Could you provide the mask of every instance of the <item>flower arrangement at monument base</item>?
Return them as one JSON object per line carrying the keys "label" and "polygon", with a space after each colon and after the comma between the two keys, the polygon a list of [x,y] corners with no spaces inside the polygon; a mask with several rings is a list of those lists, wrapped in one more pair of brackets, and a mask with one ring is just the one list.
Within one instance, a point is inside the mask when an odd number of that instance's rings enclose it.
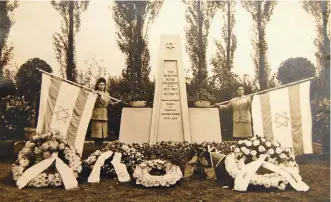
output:
{"label": "flower arrangement at monument base", "polygon": [[145,187],[169,187],[174,185],[178,182],[179,182],[183,175],[180,168],[177,166],[167,161],[157,159],[155,160],[148,160],[136,166],[135,171],[134,169],[133,177],[135,178],[136,182],[137,185],[141,185]]}
{"label": "flower arrangement at monument base", "polygon": [[[298,165],[295,160],[295,157],[292,151],[292,148],[282,147],[278,142],[269,142],[264,137],[256,136],[252,138],[244,140],[240,140],[235,144],[231,146],[231,153],[226,156],[225,163],[225,167],[230,176],[231,176],[235,179],[235,183],[239,184],[248,179],[250,184],[263,186],[266,188],[276,188],[283,191],[289,184],[290,179],[294,178],[297,181],[301,182]],[[246,190],[238,190],[242,192]],[[248,175],[250,177],[245,179]]]}
{"label": "flower arrangement at monument base", "polygon": [[[125,164],[130,175],[132,175],[137,165],[141,163],[146,160],[154,160],[158,159],[169,162],[177,166],[184,172],[186,166],[189,161],[195,156],[200,159],[204,159],[203,163],[210,166],[210,162],[208,150],[208,146],[216,147],[220,151],[227,153],[229,153],[229,145],[226,143],[207,142],[199,144],[195,143],[191,144],[187,142],[175,143],[170,141],[166,142],[159,142],[155,144],[144,143],[140,144],[135,143],[133,144],[128,144],[122,143],[118,141],[110,142],[102,151],[97,151],[90,155],[83,163],[83,167],[84,173],[88,174],[92,171],[93,167],[97,160],[100,155],[104,152],[110,151],[114,152],[118,152],[122,154],[121,162]],[[101,168],[101,175],[109,177],[116,177],[115,171],[111,163],[112,157],[108,158],[104,164]],[[200,161],[196,161],[194,167],[201,168],[194,171],[196,172],[204,172],[203,166]]]}
{"label": "flower arrangement at monument base", "polygon": [[[44,134],[37,134],[32,137],[28,142],[27,140],[25,147],[19,152],[17,161],[12,165],[12,169],[13,177],[14,181],[19,181],[24,172],[35,165],[45,160],[51,158],[55,154],[66,164],[73,170],[74,176],[77,178],[79,174],[82,170],[82,164],[80,156],[75,148],[67,143],[67,142],[60,132],[55,130],[51,130]],[[52,163],[50,167],[49,167],[34,178],[30,180],[27,186],[35,187],[60,186],[63,184],[62,178],[57,170],[56,171],[55,163]]]}

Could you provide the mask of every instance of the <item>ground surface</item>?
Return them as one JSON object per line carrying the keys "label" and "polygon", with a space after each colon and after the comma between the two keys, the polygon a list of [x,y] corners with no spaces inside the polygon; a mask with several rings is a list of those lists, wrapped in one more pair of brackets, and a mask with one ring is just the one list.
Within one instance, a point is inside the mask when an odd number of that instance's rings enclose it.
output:
{"label": "ground surface", "polygon": [[10,170],[13,160],[0,161],[0,201],[4,202],[15,201],[89,201],[97,202],[98,201],[188,201],[283,201],[330,201],[330,168],[329,161],[318,158],[300,163],[300,173],[303,179],[310,187],[310,191],[305,193],[293,191],[292,189],[284,191],[266,190],[256,190],[252,189],[245,193],[241,193],[228,189],[223,189],[219,182],[206,180],[202,177],[198,176],[188,181],[181,181],[180,185],[172,188],[148,189],[141,188],[129,183],[120,183],[116,180],[110,179],[104,179],[98,184],[89,184],[83,181],[79,185],[79,189],[67,191],[62,188],[57,188],[53,189],[49,188],[45,189],[25,188],[21,190],[17,189],[12,179]]}

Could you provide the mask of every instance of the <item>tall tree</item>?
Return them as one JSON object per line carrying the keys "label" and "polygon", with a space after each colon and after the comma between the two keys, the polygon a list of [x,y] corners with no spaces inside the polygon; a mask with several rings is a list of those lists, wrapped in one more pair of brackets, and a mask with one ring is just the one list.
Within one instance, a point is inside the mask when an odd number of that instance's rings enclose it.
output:
{"label": "tall tree", "polygon": [[208,43],[208,39],[209,29],[212,21],[216,12],[223,2],[219,1],[201,0],[182,0],[186,6],[186,17],[187,27],[185,28],[187,44],[186,42],[186,50],[189,56],[193,72],[193,78],[192,82],[196,84],[201,88],[207,87],[207,72],[206,51]]}
{"label": "tall tree", "polygon": [[302,3],[304,10],[311,14],[315,19],[316,24],[317,28],[317,37],[314,42],[317,48],[316,56],[317,58],[317,68],[322,71],[320,75],[324,77],[323,79],[328,87],[326,90],[329,92],[330,78],[330,17],[329,19],[330,13],[330,1],[308,1],[304,0]]}
{"label": "tall tree", "polygon": [[221,8],[224,25],[221,32],[222,40],[216,41],[215,42],[217,49],[216,55],[213,56],[211,63],[213,66],[213,81],[216,86],[214,87],[219,87],[223,86],[224,88],[228,81],[233,79],[230,72],[233,67],[234,59],[234,53],[236,49],[237,45],[237,40],[236,36],[234,32],[235,20],[234,16],[236,3],[235,1],[226,1]]}
{"label": "tall tree", "polygon": [[113,17],[118,28],[117,34],[117,43],[120,49],[126,56],[126,68],[122,72],[123,79],[129,82],[130,84],[141,87],[145,83],[149,83],[150,63],[150,53],[148,47],[148,33],[152,24],[158,15],[164,1],[149,0],[147,1],[115,1],[113,8]]}
{"label": "tall tree", "polygon": [[53,44],[55,48],[56,53],[56,57],[61,67],[61,72],[62,76],[67,78],[67,79],[72,81],[76,81],[77,72],[76,68],[75,59],[75,35],[79,30],[81,22],[81,16],[82,12],[86,11],[89,5],[89,1],[70,1],[64,0],[58,1],[52,0],[51,3],[55,10],[59,12],[62,19],[61,26],[61,30],[59,33],[55,33],[53,37]]}
{"label": "tall tree", "polygon": [[12,54],[13,47],[6,45],[6,42],[9,35],[10,29],[13,25],[14,22],[12,16],[13,11],[18,7],[18,1],[16,0],[12,1],[8,0],[3,0],[5,1],[0,1],[0,77],[4,76],[3,75],[3,70],[4,68],[8,63],[11,58]]}
{"label": "tall tree", "polygon": [[253,59],[255,67],[256,78],[258,79],[261,91],[268,88],[268,84],[270,69],[267,57],[267,51],[268,47],[266,39],[266,26],[269,21],[274,9],[277,4],[277,0],[261,0],[257,1],[241,0],[241,2],[246,11],[250,13],[254,22],[253,29],[255,35],[252,40],[252,44],[254,48],[254,54],[252,54]]}

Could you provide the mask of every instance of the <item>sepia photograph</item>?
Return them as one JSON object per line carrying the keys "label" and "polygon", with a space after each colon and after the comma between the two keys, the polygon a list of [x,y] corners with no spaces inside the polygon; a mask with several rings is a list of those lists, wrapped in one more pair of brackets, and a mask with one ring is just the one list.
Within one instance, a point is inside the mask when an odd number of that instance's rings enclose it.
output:
{"label": "sepia photograph", "polygon": [[195,201],[199,202],[242,201],[330,201],[330,6],[330,0],[79,0],[0,0],[0,200],[4,202],[29,201],[70,201],[74,202],[129,201]]}

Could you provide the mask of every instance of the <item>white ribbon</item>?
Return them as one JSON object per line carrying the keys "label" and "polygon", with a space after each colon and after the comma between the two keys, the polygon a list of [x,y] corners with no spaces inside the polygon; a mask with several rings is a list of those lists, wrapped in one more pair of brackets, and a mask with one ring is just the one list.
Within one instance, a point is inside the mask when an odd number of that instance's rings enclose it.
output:
{"label": "white ribbon", "polygon": [[100,174],[101,168],[104,164],[105,160],[109,158],[113,155],[113,153],[112,151],[109,151],[102,153],[98,158],[89,177],[88,180],[89,183],[99,183],[100,181]]}
{"label": "white ribbon", "polygon": [[54,152],[51,157],[42,161],[26,170],[16,183],[19,189],[21,189],[25,187],[32,179],[36,177],[45,170],[56,160],[56,164],[55,165],[60,175],[66,190],[76,188],[78,187],[78,183],[74,175],[74,174],[73,170],[60,159],[57,152]]}
{"label": "white ribbon", "polygon": [[36,177],[50,166],[54,161],[57,157],[58,153],[53,153],[51,157],[42,161],[26,170],[23,174],[18,180],[16,184],[17,184],[18,188],[21,189],[25,187],[32,179]]}
{"label": "white ribbon", "polygon": [[245,165],[237,175],[235,179],[234,185],[234,189],[238,191],[246,191],[249,184],[251,178],[261,166],[282,176],[287,180],[296,191],[307,191],[309,190],[309,186],[305,183],[303,182],[301,177],[300,175],[285,167],[278,166],[265,161],[266,156],[262,156],[264,157],[261,157],[257,160]]}
{"label": "white ribbon", "polygon": [[64,185],[65,189],[68,190],[76,188],[78,188],[78,182],[74,174],[74,172],[72,168],[71,168],[66,164],[59,158],[57,156],[56,161],[56,168],[58,171],[60,175]]}
{"label": "white ribbon", "polygon": [[266,157],[267,156],[262,156],[257,160],[245,165],[237,175],[234,182],[234,189],[238,191],[246,191],[249,184],[250,180],[252,176],[258,169],[262,164]]}
{"label": "white ribbon", "polygon": [[309,186],[307,184],[303,182],[301,177],[299,174],[292,171],[284,167],[277,166],[268,162],[263,162],[263,167],[281,175],[282,176],[288,181],[295,190],[299,191],[303,191],[305,192],[309,190]]}
{"label": "white ribbon", "polygon": [[116,173],[119,181],[122,182],[129,182],[130,180],[130,176],[127,170],[127,168],[125,164],[121,163],[121,160],[122,154],[116,152],[113,158],[112,162],[111,162],[114,167]]}

